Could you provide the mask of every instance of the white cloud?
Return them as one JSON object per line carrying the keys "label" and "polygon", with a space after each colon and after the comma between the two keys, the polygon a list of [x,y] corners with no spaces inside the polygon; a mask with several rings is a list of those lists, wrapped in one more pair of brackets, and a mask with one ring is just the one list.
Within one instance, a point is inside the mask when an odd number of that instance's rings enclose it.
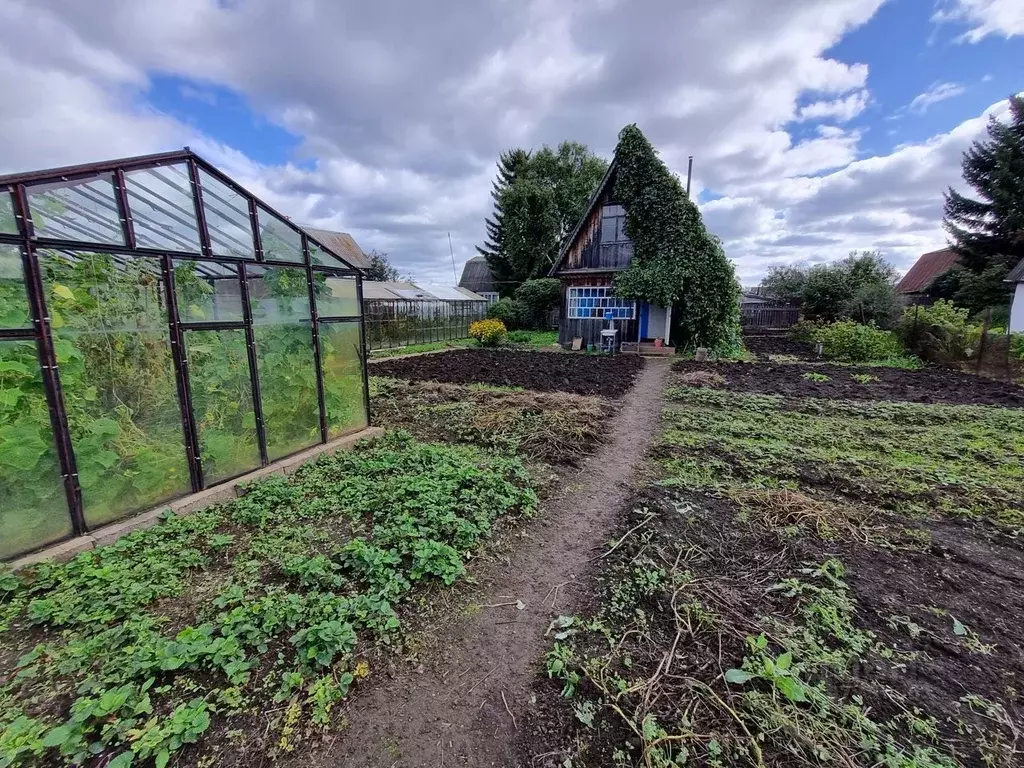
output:
{"label": "white cloud", "polygon": [[[941,190],[959,177],[959,154],[985,126],[980,118],[932,140],[876,157],[864,157],[861,133],[836,126],[862,113],[869,103],[867,64],[829,58],[828,52],[847,32],[869,21],[883,0],[724,0],[700,10],[672,0],[591,3],[583,0],[533,0],[525,3],[479,0],[446,0],[443,8],[391,0],[362,3],[321,0],[224,2],[220,0],[92,0],[0,0],[0,84],[6,99],[0,118],[0,167],[16,170],[175,148],[188,144],[294,219],[351,231],[364,248],[386,250],[403,270],[440,283],[450,281],[449,230],[460,262],[482,241],[496,154],[514,142],[531,147],[571,138],[609,155],[621,126],[636,120],[675,171],[685,176],[687,155],[696,155],[696,186],[723,197],[703,206],[710,228],[721,235],[745,280],[755,280],[770,263],[792,260],[819,261],[842,257],[848,249],[884,244],[902,265],[916,252],[940,245]],[[290,162],[261,164],[225,141],[146,106],[154,75],[171,75],[174,89],[194,97],[233,91],[251,106],[256,120],[277,123],[301,141]],[[798,139],[792,121],[804,121]]]}
{"label": "white cloud", "polygon": [[1008,38],[1018,35],[1024,35],[1024,4],[1018,0],[948,0],[933,14],[933,21],[940,23],[956,22],[966,24],[971,28],[960,38],[968,42],[975,43],[990,35],[994,35]]}
{"label": "white cloud", "polygon": [[796,120],[801,121],[832,119],[838,122],[847,122],[863,112],[869,102],[869,93],[865,90],[860,90],[843,98],[830,101],[818,101],[800,108]]}
{"label": "white cloud", "polygon": [[915,97],[909,105],[908,109],[919,114],[924,114],[931,105],[959,96],[967,90],[961,85],[948,82],[935,82],[924,92]]}

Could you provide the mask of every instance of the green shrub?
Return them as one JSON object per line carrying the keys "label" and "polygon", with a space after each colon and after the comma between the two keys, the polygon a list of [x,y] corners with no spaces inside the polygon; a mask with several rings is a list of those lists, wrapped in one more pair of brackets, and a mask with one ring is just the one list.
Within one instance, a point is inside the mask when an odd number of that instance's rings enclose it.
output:
{"label": "green shrub", "polygon": [[789,334],[792,339],[796,341],[807,342],[814,342],[818,340],[818,334],[825,325],[822,321],[803,318],[790,328]]}
{"label": "green shrub", "polygon": [[1010,355],[1019,360],[1024,360],[1024,333],[1013,333],[1010,337]]}
{"label": "green shrub", "polygon": [[842,320],[823,327],[817,333],[816,340],[821,342],[826,356],[834,359],[855,362],[865,362],[901,356],[904,351],[899,341],[892,332],[882,330],[873,325],[864,325],[848,320]]}
{"label": "green shrub", "polygon": [[487,318],[501,321],[507,329],[521,329],[527,321],[529,313],[528,308],[521,301],[505,298],[493,304],[488,308]]}
{"label": "green shrub", "polygon": [[472,323],[469,329],[469,334],[472,338],[476,339],[484,346],[497,346],[503,342],[507,336],[507,330],[504,324],[500,320],[492,319],[486,319]]}
{"label": "green shrub", "polygon": [[549,311],[560,304],[562,296],[562,282],[554,278],[539,278],[525,281],[516,291],[514,303],[520,304],[522,313],[521,322],[523,326],[542,331],[546,326],[546,319]]}
{"label": "green shrub", "polygon": [[929,306],[908,307],[904,312],[898,327],[898,333],[904,345],[913,353],[926,360],[940,364],[950,364],[968,359],[979,344],[982,330],[982,326],[970,323],[968,309],[959,307],[947,300],[940,300]]}

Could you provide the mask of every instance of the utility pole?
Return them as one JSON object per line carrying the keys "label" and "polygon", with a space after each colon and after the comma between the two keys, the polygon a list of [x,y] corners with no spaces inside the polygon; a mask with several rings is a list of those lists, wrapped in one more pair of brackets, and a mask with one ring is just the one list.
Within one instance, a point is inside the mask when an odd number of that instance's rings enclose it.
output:
{"label": "utility pole", "polygon": [[688,160],[688,169],[686,187],[686,191],[688,198],[690,194],[692,175],[694,157],[689,155]]}

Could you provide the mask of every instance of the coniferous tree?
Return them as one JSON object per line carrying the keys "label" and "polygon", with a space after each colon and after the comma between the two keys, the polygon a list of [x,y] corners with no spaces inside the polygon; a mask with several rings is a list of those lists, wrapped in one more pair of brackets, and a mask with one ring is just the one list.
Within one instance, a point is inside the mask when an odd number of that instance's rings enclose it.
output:
{"label": "coniferous tree", "polygon": [[590,152],[584,144],[566,141],[555,149],[545,146],[535,153],[517,149],[504,151],[499,158],[498,173],[493,185],[494,214],[486,221],[487,241],[478,250],[486,259],[499,293],[503,296],[511,296],[517,287],[525,281],[544,276],[553,263],[561,246],[582,215],[587,202],[607,169],[607,163]]}
{"label": "coniferous tree", "polygon": [[497,176],[493,182],[491,194],[494,206],[492,217],[485,219],[487,238],[483,246],[477,246],[477,251],[486,258],[494,279],[500,288],[509,277],[502,261],[501,255],[503,251],[505,220],[505,194],[529,165],[531,153],[520,148],[514,148],[503,152],[499,155]]}
{"label": "coniferous tree", "polygon": [[962,156],[963,179],[976,191],[976,198],[963,195],[951,188],[945,193],[944,226],[959,257],[958,272],[945,276],[937,283],[952,289],[955,301],[975,311],[1008,301],[1011,287],[1003,281],[1007,274],[1024,256],[1024,96],[1011,96],[1009,100],[1010,113],[1008,123],[990,117],[986,139],[977,140]]}

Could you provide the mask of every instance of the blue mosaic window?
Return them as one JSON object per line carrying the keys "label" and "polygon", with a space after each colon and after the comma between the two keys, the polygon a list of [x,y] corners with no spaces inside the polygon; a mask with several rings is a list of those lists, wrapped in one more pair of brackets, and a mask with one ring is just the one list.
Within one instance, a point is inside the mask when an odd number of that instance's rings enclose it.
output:
{"label": "blue mosaic window", "polygon": [[568,319],[604,319],[605,313],[609,311],[613,313],[613,318],[617,320],[629,320],[635,318],[635,301],[609,295],[611,291],[611,286],[602,286],[598,287],[572,287],[568,289]]}

